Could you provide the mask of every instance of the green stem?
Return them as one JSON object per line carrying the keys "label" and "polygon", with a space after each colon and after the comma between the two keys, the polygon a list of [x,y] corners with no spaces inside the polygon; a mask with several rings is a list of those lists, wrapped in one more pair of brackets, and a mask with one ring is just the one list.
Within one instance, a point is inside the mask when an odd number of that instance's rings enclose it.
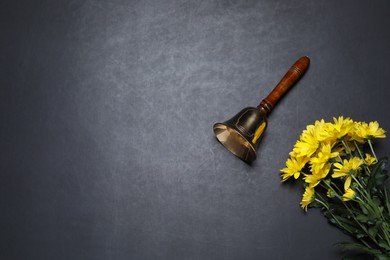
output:
{"label": "green stem", "polygon": [[370,139],[367,139],[368,143],[372,153],[374,156],[376,160],[377,161],[378,161],[377,157],[373,148],[372,143]]}
{"label": "green stem", "polygon": [[[339,189],[340,188],[336,186],[338,185],[331,183],[332,184],[333,184],[336,189],[337,189],[340,194],[343,194],[343,192]],[[329,188],[330,188],[334,191],[335,191],[330,185]]]}
{"label": "green stem", "polygon": [[356,141],[354,141],[354,144],[357,149],[358,152],[362,160],[363,159],[364,161],[364,158],[361,151],[360,150],[360,149]]}
{"label": "green stem", "polygon": [[[316,198],[315,197],[315,201],[319,203],[324,206],[328,211],[329,209],[328,205],[327,205],[322,201]],[[318,193],[317,195],[320,197],[321,197]]]}
{"label": "green stem", "polygon": [[[362,153],[356,141],[354,141],[355,146],[362,160],[366,163],[367,163],[364,158]],[[364,165],[364,168],[367,174],[371,174],[371,172],[368,166],[366,165]]]}
{"label": "green stem", "polygon": [[[371,216],[376,216],[374,217],[382,220],[382,222],[387,223],[387,221],[384,216],[383,214],[373,201],[362,194],[364,197],[365,201],[360,198],[357,198],[364,206],[370,213]],[[387,230],[382,229],[381,231],[382,231],[377,234],[380,238],[381,239],[385,238],[389,246],[390,246],[390,237],[387,231]],[[381,233],[383,233],[383,236],[380,234]],[[361,190],[360,193],[362,193]]]}
{"label": "green stem", "polygon": [[[372,142],[371,141],[369,137],[367,140],[367,141],[369,145],[370,149],[372,153],[375,158],[375,159],[378,163],[378,159],[373,148]],[[389,214],[390,212],[388,200],[387,190],[385,186],[384,188],[385,197],[386,203],[386,207]],[[383,233],[389,246],[390,246],[390,238],[388,232],[385,231],[387,230],[383,230],[382,234]],[[384,217],[382,212],[376,207],[375,206],[375,204],[372,206],[376,208],[374,209],[378,210],[380,216],[385,223],[386,221],[385,217]]]}
{"label": "green stem", "polygon": [[358,185],[361,190],[359,190],[362,195],[367,201],[370,201],[371,199],[369,194],[359,181],[352,173],[351,176],[353,179]]}
{"label": "green stem", "polygon": [[[323,205],[326,209],[331,215],[336,222],[338,226],[344,230],[349,232],[352,235],[354,235],[353,232],[343,225],[336,217],[329,208],[323,201],[325,201],[321,195],[317,192],[317,196],[321,199],[315,199],[315,201],[316,201]],[[361,240],[367,247],[371,248],[365,241]]]}
{"label": "green stem", "polygon": [[338,157],[340,161],[340,162],[343,166],[343,160],[341,156],[339,154]]}
{"label": "green stem", "polygon": [[[384,196],[387,212],[390,213],[390,211],[387,190],[386,186],[384,186],[383,190]],[[382,229],[382,233],[383,233],[386,239],[388,245],[390,248],[390,239],[389,230],[387,229]],[[379,212],[383,221],[389,225],[388,221],[384,216],[382,212],[378,209]]]}
{"label": "green stem", "polygon": [[[354,213],[350,208],[345,201],[342,200],[342,196],[338,195],[338,193],[334,190],[332,186],[325,183],[331,190],[337,194],[337,196],[336,196],[341,202],[348,211],[350,215],[354,220],[355,223],[360,227],[362,231],[364,231],[369,238],[376,244],[378,244],[377,240],[369,234],[367,229],[359,222]],[[358,240],[362,241],[361,239]],[[340,191],[338,188],[337,189]]]}
{"label": "green stem", "polygon": [[354,174],[349,175],[351,176],[353,180],[357,183],[360,188],[364,190],[364,188],[359,181],[354,175]]}
{"label": "green stem", "polygon": [[[382,220],[382,222],[387,223],[387,219],[384,216],[381,210],[373,203],[372,206],[377,212],[379,216]],[[390,238],[388,232],[390,230],[386,229],[381,229],[384,236],[385,236],[388,246],[390,246]],[[386,197],[386,206],[388,206],[387,199],[387,195],[385,195]]]}
{"label": "green stem", "polygon": [[352,153],[350,148],[348,144],[346,143],[344,139],[341,140],[341,141],[343,145],[346,150],[347,154],[351,155],[349,156],[352,157]]}
{"label": "green stem", "polygon": [[377,239],[376,241],[375,237],[371,236],[368,232],[368,231],[357,219],[355,215],[348,205],[347,206],[346,202],[342,201],[343,204],[347,209],[353,218],[354,220],[360,227],[371,239],[373,241],[377,244],[378,244]]}
{"label": "green stem", "polygon": [[[385,229],[382,228],[381,230],[386,240],[388,246],[390,246],[390,238],[388,232],[388,231],[389,230]],[[380,217],[384,223],[388,223],[387,222],[382,213],[383,212],[380,212],[379,208],[378,210],[380,214]],[[378,234],[383,240],[383,237],[378,233]]]}
{"label": "green stem", "polygon": [[[360,198],[356,198],[361,202],[361,206],[363,205],[367,211],[368,211],[370,216],[375,216],[375,219],[382,219],[384,223],[385,221],[385,220],[383,216],[377,207],[370,202],[372,201],[365,201]],[[389,242],[388,237],[388,235],[384,233],[386,231],[382,230],[387,241],[388,242]],[[383,236],[378,232],[377,234],[379,237],[379,238],[383,240]]]}
{"label": "green stem", "polygon": [[385,185],[384,187],[384,194],[385,198],[386,202],[385,200],[387,210],[390,216],[390,207],[388,199],[387,189]]}
{"label": "green stem", "polygon": [[[362,188],[368,196],[364,196],[365,201],[359,198],[360,202],[363,203],[364,207],[369,211],[371,216],[375,216],[375,218],[378,218],[382,220],[382,222],[387,223],[387,219],[386,219],[381,211],[376,204],[372,201],[371,197],[367,191],[363,188]],[[387,230],[381,229],[383,230],[381,230],[389,246],[390,246],[390,237]],[[389,211],[389,207],[386,189],[386,187],[384,187],[385,197],[386,208],[388,212]],[[383,240],[383,236],[378,233],[378,236]],[[356,179],[356,181],[359,186],[359,183]],[[360,194],[361,193],[363,192],[359,190]]]}
{"label": "green stem", "polygon": [[[387,231],[389,230],[384,230],[382,229],[384,235],[386,239],[388,246],[390,246],[390,240],[388,232]],[[383,220],[384,222],[385,220],[382,214],[381,213]]]}

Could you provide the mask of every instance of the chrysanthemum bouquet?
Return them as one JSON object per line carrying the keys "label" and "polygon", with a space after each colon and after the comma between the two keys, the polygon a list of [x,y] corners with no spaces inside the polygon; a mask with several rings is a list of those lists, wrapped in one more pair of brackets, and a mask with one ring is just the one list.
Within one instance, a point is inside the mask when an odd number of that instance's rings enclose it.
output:
{"label": "chrysanthemum bouquet", "polygon": [[304,182],[304,191],[301,206],[306,212],[308,207],[321,208],[324,214],[330,222],[355,238],[357,243],[340,243],[346,250],[356,250],[373,256],[379,259],[390,259],[390,205],[386,188],[384,184],[387,177],[387,171],[385,170],[386,158],[378,159],[373,148],[373,141],[377,138],[385,138],[385,130],[379,127],[378,122],[356,122],[348,118],[339,117],[332,122],[316,121],[314,125],[307,126],[296,143],[286,163],[286,168],[282,169],[282,182],[292,177],[296,179],[302,178]]}

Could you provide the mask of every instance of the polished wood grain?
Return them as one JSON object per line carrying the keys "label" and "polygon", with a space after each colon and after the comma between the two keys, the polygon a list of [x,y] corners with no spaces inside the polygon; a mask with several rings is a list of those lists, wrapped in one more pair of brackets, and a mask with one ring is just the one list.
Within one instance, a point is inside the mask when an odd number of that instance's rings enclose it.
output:
{"label": "polished wood grain", "polygon": [[281,80],[268,96],[262,100],[258,107],[263,113],[268,114],[270,113],[277,103],[288,90],[299,80],[309,67],[310,60],[307,56],[303,56],[294,63]]}

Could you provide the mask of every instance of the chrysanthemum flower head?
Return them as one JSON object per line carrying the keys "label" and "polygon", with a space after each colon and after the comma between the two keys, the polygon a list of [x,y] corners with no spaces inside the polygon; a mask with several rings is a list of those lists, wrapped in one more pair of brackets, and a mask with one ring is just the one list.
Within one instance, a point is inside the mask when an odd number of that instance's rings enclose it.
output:
{"label": "chrysanthemum flower head", "polygon": [[345,117],[341,116],[337,118],[333,118],[334,122],[335,123],[331,125],[333,132],[334,136],[338,138],[336,139],[339,139],[343,137],[349,133],[354,127],[355,126],[353,120],[348,117],[344,119],[344,118]]}
{"label": "chrysanthemum flower head", "polygon": [[313,188],[317,186],[322,180],[326,178],[329,172],[331,167],[330,164],[326,164],[321,168],[318,169],[318,171],[312,171],[312,174],[306,174],[304,178],[303,178],[306,183],[311,187]]}
{"label": "chrysanthemum flower head", "polygon": [[306,211],[307,211],[307,207],[314,201],[315,197],[315,191],[313,187],[307,186],[305,189],[302,199],[300,204],[302,208]]}
{"label": "chrysanthemum flower head", "polygon": [[300,173],[302,169],[308,161],[310,159],[307,157],[290,157],[286,162],[286,167],[281,170],[279,170],[283,173],[282,176],[282,180],[283,182],[290,178],[290,177],[294,176],[295,179],[298,179],[300,175]]}
{"label": "chrysanthemum flower head", "polygon": [[343,195],[342,198],[343,201],[348,201],[354,199],[356,197],[356,193],[353,189],[349,188],[348,188]]}
{"label": "chrysanthemum flower head", "polygon": [[360,137],[364,139],[375,138],[384,138],[387,136],[385,135],[386,131],[385,130],[379,127],[379,123],[377,121],[373,121],[368,124],[364,122],[359,125],[356,130],[356,134]]}
{"label": "chrysanthemum flower head", "polygon": [[331,159],[336,157],[340,154],[337,151],[333,152],[332,153],[332,148],[329,142],[328,144],[324,144],[319,151],[316,156],[311,158],[310,160],[311,168],[313,172],[317,172],[322,168],[323,168],[326,163]]}
{"label": "chrysanthemum flower head", "polygon": [[352,179],[352,174],[355,174],[361,170],[361,166],[363,165],[364,161],[361,159],[357,157],[353,157],[353,158],[348,160],[344,159],[342,164],[340,163],[334,163],[335,170],[334,168],[333,172],[332,177],[335,178],[345,177],[344,189],[346,190],[350,187]]}
{"label": "chrysanthemum flower head", "polygon": [[376,163],[377,162],[375,157],[371,156],[371,155],[366,153],[365,155],[365,159],[364,160],[367,166],[370,166]]}
{"label": "chrysanthemum flower head", "polygon": [[309,157],[316,152],[319,146],[319,141],[316,137],[315,133],[315,129],[313,125],[309,125],[302,133],[300,139],[301,140],[298,140],[294,146],[293,151],[294,154],[298,157]]}

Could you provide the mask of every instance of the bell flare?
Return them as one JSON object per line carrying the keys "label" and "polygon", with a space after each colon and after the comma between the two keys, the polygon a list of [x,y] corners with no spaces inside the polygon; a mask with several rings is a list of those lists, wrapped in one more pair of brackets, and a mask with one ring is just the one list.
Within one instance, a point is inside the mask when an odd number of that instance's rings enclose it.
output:
{"label": "bell flare", "polygon": [[216,123],[213,128],[216,137],[220,143],[232,153],[244,161],[249,163],[255,160],[257,156],[255,149],[249,141],[248,141],[236,130],[223,123]]}
{"label": "bell flare", "polygon": [[265,114],[257,108],[248,107],[241,111],[232,118],[222,123],[216,123],[213,127],[214,133],[219,142],[232,153],[247,163],[253,162],[257,157],[256,148],[266,128],[267,123]]}

